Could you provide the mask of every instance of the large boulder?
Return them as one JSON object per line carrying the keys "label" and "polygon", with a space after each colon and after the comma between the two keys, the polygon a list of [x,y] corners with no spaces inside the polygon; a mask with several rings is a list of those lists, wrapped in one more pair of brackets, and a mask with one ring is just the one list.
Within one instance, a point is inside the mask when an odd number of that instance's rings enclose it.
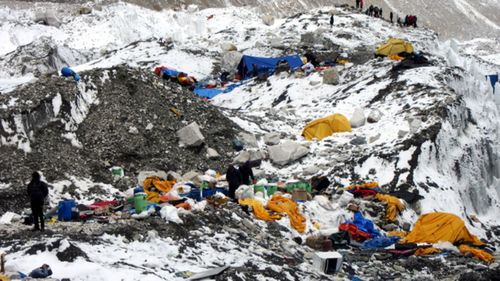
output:
{"label": "large boulder", "polygon": [[303,157],[309,153],[309,149],[299,144],[292,141],[286,141],[284,143],[272,146],[269,146],[268,150],[269,152],[269,157],[273,163],[280,165],[286,165],[290,163]]}
{"label": "large boulder", "polygon": [[264,135],[264,140],[265,144],[270,145],[275,145],[280,143],[280,134],[276,133],[269,133]]}
{"label": "large boulder", "polygon": [[240,62],[243,55],[241,52],[235,51],[227,51],[222,54],[221,61],[221,66],[222,70],[227,71],[231,71],[235,69],[237,69],[236,68]]}
{"label": "large boulder", "polygon": [[241,164],[245,163],[249,161],[253,163],[257,163],[261,161],[264,157],[264,154],[259,150],[247,150],[241,152],[234,158],[233,162],[237,164]]}
{"label": "large boulder", "polygon": [[357,128],[363,126],[365,123],[365,119],[364,110],[361,108],[356,108],[354,111],[350,120],[351,127],[353,128]]}
{"label": "large boulder", "polygon": [[242,132],[238,134],[238,139],[243,143],[244,147],[249,148],[258,148],[258,145],[256,135],[249,133]]}
{"label": "large boulder", "polygon": [[323,72],[323,82],[324,84],[333,85],[338,85],[340,82],[339,78],[339,74],[336,68],[335,67],[331,67],[333,68],[328,69]]}
{"label": "large boulder", "polygon": [[163,171],[158,170],[156,171],[140,171],[137,177],[137,179],[138,185],[143,186],[144,180],[147,178],[151,176],[156,176],[161,178],[166,179],[168,175],[167,173]]}
{"label": "large boulder", "polygon": [[211,148],[207,148],[207,150],[206,155],[208,159],[215,159],[220,158],[220,155],[215,149]]}
{"label": "large boulder", "polygon": [[52,11],[42,11],[44,12],[39,12],[35,14],[34,22],[35,20],[35,22],[50,26],[58,27],[62,24],[60,22]]}
{"label": "large boulder", "polygon": [[177,133],[178,138],[181,145],[189,147],[193,147],[198,146],[204,143],[205,139],[201,132],[199,127],[197,123],[195,122],[194,122],[178,130]]}
{"label": "large boulder", "polygon": [[264,24],[270,26],[274,25],[275,20],[273,16],[271,15],[264,15],[263,17],[262,15],[262,20]]}
{"label": "large boulder", "polygon": [[79,10],[79,14],[84,15],[93,13],[92,12],[92,8],[86,6],[82,6]]}
{"label": "large boulder", "polygon": [[233,51],[237,51],[237,47],[232,43],[228,42],[223,42],[225,43],[221,43],[220,48],[221,46],[222,51],[228,52]]}
{"label": "large boulder", "polygon": [[200,180],[200,175],[198,172],[194,171],[190,171],[186,173],[181,178],[185,181],[190,181],[192,182],[196,185],[200,185],[201,181]]}

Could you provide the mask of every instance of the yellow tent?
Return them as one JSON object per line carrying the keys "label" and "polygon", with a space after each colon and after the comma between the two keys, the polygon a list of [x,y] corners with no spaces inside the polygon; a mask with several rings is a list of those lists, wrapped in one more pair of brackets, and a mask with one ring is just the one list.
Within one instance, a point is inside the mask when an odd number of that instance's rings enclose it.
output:
{"label": "yellow tent", "polygon": [[462,219],[455,215],[448,213],[437,212],[422,215],[416,223],[413,229],[402,241],[406,243],[435,243],[441,241],[447,241],[453,243],[470,243],[474,245],[484,245],[484,243],[479,240],[479,238],[471,234],[466,227]]}
{"label": "yellow tent", "polygon": [[387,42],[379,46],[376,51],[376,55],[387,56],[396,55],[402,52],[413,53],[414,50],[412,44],[404,40],[395,38],[390,38]]}
{"label": "yellow tent", "polygon": [[352,129],[349,121],[344,115],[340,114],[332,114],[332,115],[312,121],[306,125],[302,133],[302,134],[307,140],[311,140],[315,138],[321,140],[335,133],[340,132],[350,132]]}

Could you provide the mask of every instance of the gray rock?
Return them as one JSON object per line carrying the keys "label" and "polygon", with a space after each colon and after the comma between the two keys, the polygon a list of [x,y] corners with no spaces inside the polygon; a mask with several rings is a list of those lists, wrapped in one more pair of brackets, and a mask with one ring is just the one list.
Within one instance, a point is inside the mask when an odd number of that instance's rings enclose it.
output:
{"label": "gray rock", "polygon": [[206,155],[208,159],[216,159],[220,157],[220,155],[215,149],[211,148],[207,148],[207,150]]}
{"label": "gray rock", "polygon": [[357,128],[363,126],[365,123],[365,119],[364,110],[361,108],[356,108],[353,113],[351,117],[350,122],[352,128]]}
{"label": "gray rock", "polygon": [[139,133],[138,129],[134,126],[130,126],[132,127],[129,127],[129,129],[128,133],[135,135],[138,135]]}
{"label": "gray rock", "polygon": [[221,59],[221,68],[226,71],[232,70],[236,68],[241,60],[241,59],[243,55],[241,52],[235,51],[229,51],[223,53]]}
{"label": "gray rock", "polygon": [[383,115],[381,111],[377,109],[373,109],[369,114],[367,118],[367,122],[370,123],[374,123],[379,122]]}
{"label": "gray rock", "polygon": [[258,148],[258,145],[256,137],[254,134],[241,132],[241,133],[238,134],[238,139],[243,143],[246,148]]}
{"label": "gray rock", "polygon": [[259,150],[246,150],[241,152],[240,152],[238,156],[234,158],[233,162],[237,164],[242,164],[248,161],[254,162],[262,160],[264,157],[263,153]]}
{"label": "gray rock", "polygon": [[411,119],[413,120],[409,120],[409,124],[410,132],[413,134],[417,132],[421,127],[422,125],[422,121],[419,119]]}
{"label": "gray rock", "polygon": [[233,51],[237,51],[238,50],[236,46],[232,43],[228,42],[223,42],[225,43],[221,43],[220,48],[221,46],[222,51],[227,52]]}
{"label": "gray rock", "polygon": [[156,171],[140,171],[137,177],[137,181],[138,185],[143,186],[143,183],[146,178],[152,176],[157,176],[161,178],[166,179],[168,174],[167,173],[163,171],[158,170]]}
{"label": "gray rock", "polygon": [[194,171],[190,171],[186,173],[181,178],[185,181],[190,181],[194,183],[196,185],[200,184],[199,176],[200,174],[198,172]]}
{"label": "gray rock", "polygon": [[323,72],[323,82],[324,84],[333,85],[337,85],[340,83],[339,74],[336,68],[335,67],[331,67],[333,68],[328,69]]}
{"label": "gray rock", "polygon": [[350,141],[350,144],[355,145],[362,145],[367,143],[366,138],[361,136],[358,136],[356,137]]}
{"label": "gray rock", "polygon": [[92,13],[92,8],[84,6],[79,9],[79,14],[84,15],[84,14],[88,14]]}
{"label": "gray rock", "polygon": [[177,131],[177,135],[179,139],[180,144],[189,147],[198,146],[205,142],[205,137],[203,136],[197,123],[193,122]]}
{"label": "gray rock", "polygon": [[269,157],[273,163],[280,165],[286,165],[290,163],[303,157],[309,153],[309,149],[308,149],[301,145],[297,143],[291,141],[287,141],[281,144],[268,147]]}
{"label": "gray rock", "polygon": [[262,20],[265,25],[270,26],[274,25],[275,20],[273,16],[271,15],[266,15],[262,16]]}
{"label": "gray rock", "polygon": [[281,37],[277,36],[271,36],[273,37],[269,38],[269,45],[274,48],[284,48],[283,41],[283,39]]}
{"label": "gray rock", "polygon": [[393,266],[394,270],[401,272],[405,272],[406,270],[405,268],[399,265],[396,264]]}
{"label": "gray rock", "polygon": [[382,134],[378,133],[376,135],[369,138],[369,143],[371,143],[375,142],[380,139],[381,135]]}
{"label": "gray rock", "polygon": [[280,143],[280,134],[276,133],[267,133],[269,134],[265,134],[263,138],[265,143],[265,144],[270,145],[275,145]]}
{"label": "gray rock", "polygon": [[40,12],[35,14],[34,22],[38,22],[49,26],[60,27],[61,23],[60,22],[55,15],[53,11],[43,11],[45,12]]}
{"label": "gray rock", "polygon": [[168,170],[167,175],[169,175],[173,176],[176,180],[177,181],[181,181],[182,179],[182,175],[174,171],[169,171]]}
{"label": "gray rock", "polygon": [[495,268],[499,268],[500,266],[500,264],[497,262],[490,264],[490,268],[495,269]]}
{"label": "gray rock", "polygon": [[404,130],[399,130],[398,133],[398,138],[402,138],[406,136],[408,133],[408,131]]}
{"label": "gray rock", "polygon": [[320,172],[320,168],[316,166],[309,166],[303,169],[303,174],[306,176],[313,175],[319,172]]}
{"label": "gray rock", "polygon": [[314,79],[309,82],[309,83],[311,86],[315,86],[321,84],[321,81],[319,80]]}

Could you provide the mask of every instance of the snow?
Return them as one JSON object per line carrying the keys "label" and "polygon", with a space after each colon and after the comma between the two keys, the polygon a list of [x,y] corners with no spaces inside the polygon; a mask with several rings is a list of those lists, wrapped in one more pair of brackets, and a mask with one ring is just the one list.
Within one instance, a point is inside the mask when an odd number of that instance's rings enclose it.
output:
{"label": "snow", "polygon": [[53,98],[52,103],[54,115],[54,117],[57,117],[59,113],[62,103],[62,98],[60,94],[59,93]]}

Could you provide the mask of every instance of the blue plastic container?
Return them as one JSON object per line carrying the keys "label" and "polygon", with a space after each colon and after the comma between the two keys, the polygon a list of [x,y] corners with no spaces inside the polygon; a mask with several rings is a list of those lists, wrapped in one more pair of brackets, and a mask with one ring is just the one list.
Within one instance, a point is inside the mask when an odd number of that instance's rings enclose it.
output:
{"label": "blue plastic container", "polygon": [[61,221],[71,221],[72,219],[72,209],[77,206],[75,200],[63,200],[59,202],[58,207],[58,220]]}

